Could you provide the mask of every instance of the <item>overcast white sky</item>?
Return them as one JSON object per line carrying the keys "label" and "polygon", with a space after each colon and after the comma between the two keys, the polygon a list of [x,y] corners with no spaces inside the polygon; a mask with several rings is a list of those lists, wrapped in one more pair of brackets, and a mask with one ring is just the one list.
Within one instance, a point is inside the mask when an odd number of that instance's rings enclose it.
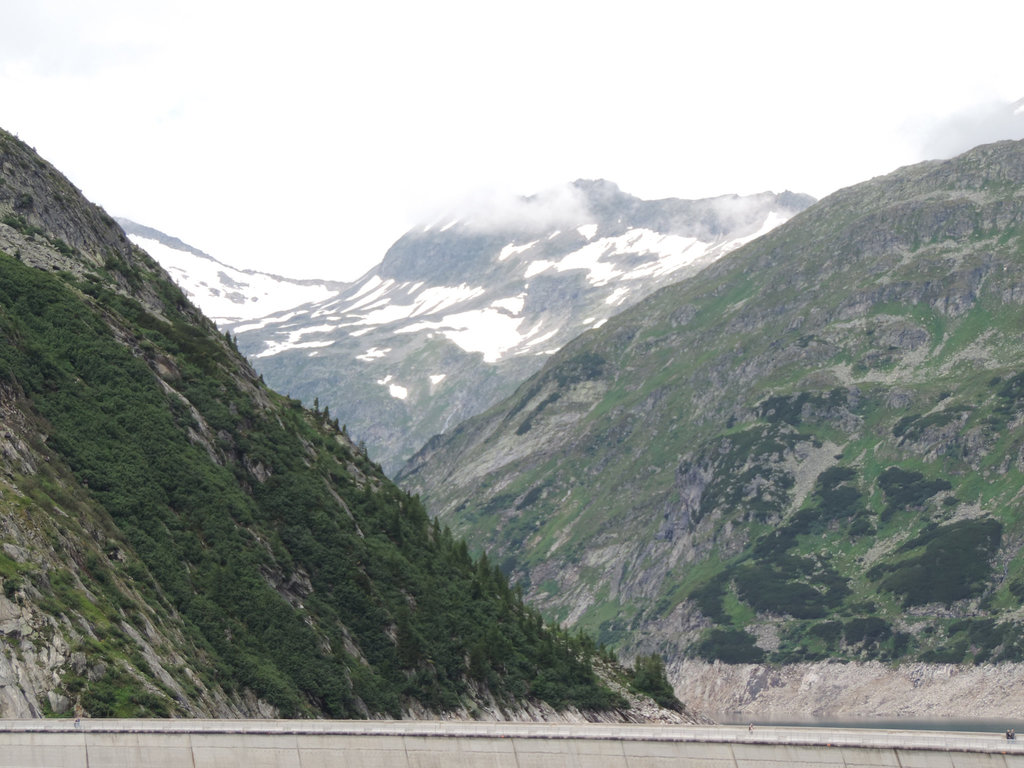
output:
{"label": "overcast white sky", "polygon": [[924,158],[951,154],[987,140],[1024,137],[1024,114],[1012,117],[1007,105],[1024,97],[1024,3],[981,0],[962,2],[772,2],[601,0],[274,2],[59,0],[0,0],[0,126],[21,136],[106,210],[172,234],[230,264],[292,276],[352,280],[377,263],[402,232],[455,202],[503,194],[530,194],[579,178],[607,178],[640,198],[696,197],[790,189],[818,196]]}

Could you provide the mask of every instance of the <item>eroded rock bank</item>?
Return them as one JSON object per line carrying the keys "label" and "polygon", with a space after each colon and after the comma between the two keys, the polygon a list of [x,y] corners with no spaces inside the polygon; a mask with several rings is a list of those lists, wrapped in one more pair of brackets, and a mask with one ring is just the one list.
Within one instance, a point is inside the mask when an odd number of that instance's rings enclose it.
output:
{"label": "eroded rock bank", "polygon": [[828,716],[906,718],[992,718],[1024,716],[1024,664],[1009,664],[966,666],[946,664],[905,663],[897,666],[876,662],[855,663],[819,662],[777,666],[754,664],[736,665],[685,660],[671,665],[668,671],[679,698],[695,711],[745,714],[776,718],[804,718]]}

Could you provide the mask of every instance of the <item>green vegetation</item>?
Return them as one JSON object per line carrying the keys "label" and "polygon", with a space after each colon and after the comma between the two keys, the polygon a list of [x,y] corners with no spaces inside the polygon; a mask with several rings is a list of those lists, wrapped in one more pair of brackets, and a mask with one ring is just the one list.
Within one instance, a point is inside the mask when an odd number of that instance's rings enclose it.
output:
{"label": "green vegetation", "polygon": [[696,645],[695,654],[708,660],[719,660],[726,663],[759,663],[765,660],[765,652],[757,646],[755,638],[744,630],[714,627],[706,633],[705,637]]}
{"label": "green vegetation", "polygon": [[[665,288],[567,345],[510,400],[431,444],[431,462],[402,478],[461,533],[515,564],[513,575],[556,616],[572,616],[630,654],[656,647],[671,661],[686,656],[779,663],[805,659],[976,661],[1015,658],[1017,646],[1011,639],[1024,598],[1024,515],[1024,378],[1019,329],[1024,326],[1022,238],[1023,143],[984,146],[948,162],[911,167],[844,190],[687,280]],[[546,489],[529,508],[530,528],[512,522],[514,503],[483,517],[473,514],[506,493],[520,501],[533,488]],[[573,387],[580,359],[601,359],[590,388]],[[548,442],[536,433],[540,418],[561,426]],[[541,404],[544,412],[529,423],[523,411]],[[951,615],[987,625],[956,627]]]}
{"label": "green vegetation", "polygon": [[986,586],[991,572],[990,561],[1000,543],[1003,525],[994,519],[963,520],[946,526],[927,528],[920,534],[900,547],[896,554],[915,553],[909,557],[877,565],[867,572],[868,578],[881,580],[879,588],[904,595],[904,607],[937,602],[949,605],[959,600],[980,595]]}
{"label": "green vegetation", "polygon": [[896,467],[890,467],[879,475],[878,482],[885,494],[887,503],[881,514],[881,522],[886,522],[897,512],[908,507],[919,508],[929,499],[937,493],[950,490],[952,486],[946,479],[927,480],[921,472],[906,471]]}
{"label": "green vegetation", "polygon": [[635,659],[632,674],[632,685],[636,690],[646,694],[656,701],[661,707],[678,711],[682,710],[682,704],[675,695],[673,687],[667,678],[663,659],[658,654],[640,655]]}
{"label": "green vegetation", "polygon": [[[610,709],[626,703],[598,681],[591,663],[598,650],[588,637],[548,626],[486,558],[472,559],[465,544],[428,517],[422,504],[390,483],[370,460],[342,435],[326,413],[312,413],[262,388],[226,339],[200,320],[176,288],[108,259],[107,271],[78,285],[104,309],[97,311],[57,275],[31,269],[0,253],[0,387],[16,390],[46,424],[48,449],[87,491],[85,502],[105,512],[134,555],[112,564],[92,554],[77,577],[63,570],[38,583],[52,614],[83,617],[96,634],[82,649],[107,663],[103,676],[65,675],[64,690],[96,716],[168,715],[178,708],[120,628],[141,610],[180,616],[204,683],[232,692],[250,690],[285,716],[361,717],[366,711],[397,717],[411,700],[438,712],[464,706],[477,682],[506,704],[528,697],[562,708]],[[162,318],[113,286],[122,279],[162,298]],[[6,592],[12,595],[26,577],[8,561],[0,561]],[[139,607],[124,589],[134,582],[149,603]],[[159,359],[165,382],[153,373]]]}

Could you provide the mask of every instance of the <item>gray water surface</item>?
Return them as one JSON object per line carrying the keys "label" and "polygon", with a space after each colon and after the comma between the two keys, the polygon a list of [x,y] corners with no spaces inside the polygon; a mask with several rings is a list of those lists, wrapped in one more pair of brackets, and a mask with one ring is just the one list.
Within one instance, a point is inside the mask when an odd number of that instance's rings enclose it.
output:
{"label": "gray water surface", "polygon": [[1004,719],[941,718],[935,719],[895,718],[835,718],[759,717],[754,715],[738,713],[712,713],[707,715],[716,722],[723,725],[745,725],[749,724],[769,726],[818,727],[827,728],[856,728],[910,730],[928,730],[964,732],[1005,733],[1007,729],[1014,729],[1022,740],[1024,740],[1024,719],[1018,716],[1009,716]]}

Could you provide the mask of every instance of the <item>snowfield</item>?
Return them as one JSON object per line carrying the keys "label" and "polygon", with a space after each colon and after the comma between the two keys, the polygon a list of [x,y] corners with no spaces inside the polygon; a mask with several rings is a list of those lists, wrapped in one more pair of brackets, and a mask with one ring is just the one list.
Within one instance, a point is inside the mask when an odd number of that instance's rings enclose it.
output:
{"label": "snowfield", "polygon": [[[602,325],[610,316],[679,274],[707,265],[786,221],[793,213],[787,210],[769,210],[756,230],[744,229],[745,234],[711,240],[634,227],[613,236],[600,236],[601,225],[593,220],[569,221],[506,243],[490,256],[492,263],[506,265],[502,285],[487,285],[483,274],[479,284],[444,285],[382,278],[376,268],[354,284],[340,287],[314,282],[297,282],[265,274],[240,271],[190,252],[175,249],[148,238],[131,236],[175,277],[189,296],[216,322],[228,325],[236,333],[262,332],[262,348],[251,354],[254,359],[269,358],[296,349],[322,350],[342,338],[367,340],[354,358],[361,363],[376,363],[392,356],[394,347],[385,343],[388,335],[431,334],[442,336],[466,352],[480,355],[484,363],[492,364],[512,355],[550,355],[566,338],[565,322],[573,322],[576,333]],[[581,275],[591,290],[585,297],[573,292],[573,301],[584,305],[562,306],[558,301],[546,307],[531,301],[531,282],[541,277],[550,292],[551,279],[573,274]],[[421,236],[458,238],[462,229],[472,230],[473,222],[447,217],[423,228]],[[562,253],[551,242],[564,233],[578,235],[584,243]],[[408,389],[388,382],[392,397],[407,399]],[[430,388],[437,386],[447,374],[432,374]],[[509,281],[508,264],[516,276]]]}

